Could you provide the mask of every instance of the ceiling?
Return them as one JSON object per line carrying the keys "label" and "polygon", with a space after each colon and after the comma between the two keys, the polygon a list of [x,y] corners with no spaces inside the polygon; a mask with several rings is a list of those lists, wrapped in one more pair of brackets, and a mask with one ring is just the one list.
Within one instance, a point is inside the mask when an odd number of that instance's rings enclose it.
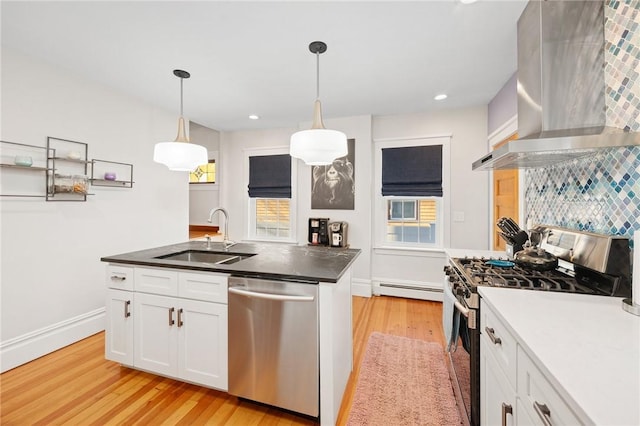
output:
{"label": "ceiling", "polygon": [[[223,131],[299,126],[299,122],[310,122],[316,89],[316,57],[307,49],[310,42],[320,40],[327,43],[328,51],[320,56],[320,95],[325,120],[333,117],[404,114],[487,104],[516,70],[516,23],[527,1],[481,1],[467,6],[456,0],[442,1],[273,2],[219,1],[70,1],[1,1],[2,45],[68,69],[70,75],[94,81],[171,111],[179,112],[180,80],[171,73],[176,68],[189,71],[192,77],[184,82],[184,116],[204,126]],[[448,99],[439,102],[432,99],[439,93],[448,93]],[[248,120],[250,114],[258,114],[261,120]]]}

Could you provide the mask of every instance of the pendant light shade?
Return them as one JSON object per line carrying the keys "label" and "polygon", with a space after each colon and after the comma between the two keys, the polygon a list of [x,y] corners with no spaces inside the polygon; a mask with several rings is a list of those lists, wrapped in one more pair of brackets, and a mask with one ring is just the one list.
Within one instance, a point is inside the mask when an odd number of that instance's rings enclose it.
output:
{"label": "pendant light shade", "polygon": [[317,65],[316,98],[314,105],[314,110],[313,121],[311,129],[297,132],[291,136],[290,145],[290,156],[301,159],[308,165],[326,165],[330,164],[337,158],[347,155],[347,139],[345,134],[339,131],[326,129],[322,120],[321,104],[319,98],[319,55],[325,52],[327,48],[326,43],[319,41],[314,41],[309,46],[309,50],[316,55]]}
{"label": "pendant light shade", "polygon": [[208,153],[206,148],[202,146],[190,143],[185,130],[185,121],[183,115],[183,79],[191,77],[188,72],[180,70],[174,70],[173,74],[180,78],[180,116],[178,122],[178,133],[174,142],[162,142],[155,144],[153,161],[166,165],[171,171],[193,171],[197,166],[208,163]]}

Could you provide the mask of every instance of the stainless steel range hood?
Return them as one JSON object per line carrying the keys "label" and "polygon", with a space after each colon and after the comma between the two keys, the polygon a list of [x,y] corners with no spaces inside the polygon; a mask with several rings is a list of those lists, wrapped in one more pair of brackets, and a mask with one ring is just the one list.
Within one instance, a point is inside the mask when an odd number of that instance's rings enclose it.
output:
{"label": "stainless steel range hood", "polygon": [[627,125],[621,126],[613,120],[608,121],[607,111],[605,74],[604,1],[532,1],[526,6],[518,22],[518,129],[519,139],[506,144],[473,163],[473,170],[528,168],[539,168],[582,157],[604,148],[640,145],[640,133],[631,131]]}

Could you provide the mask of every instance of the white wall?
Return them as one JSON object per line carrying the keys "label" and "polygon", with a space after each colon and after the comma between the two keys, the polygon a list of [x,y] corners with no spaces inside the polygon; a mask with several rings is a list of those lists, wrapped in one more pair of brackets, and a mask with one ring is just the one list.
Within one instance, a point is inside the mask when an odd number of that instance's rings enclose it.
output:
{"label": "white wall", "polygon": [[[346,132],[347,137],[356,139],[355,178],[355,210],[311,210],[311,169],[300,161],[298,165],[297,238],[298,243],[307,243],[307,218],[312,217],[328,217],[332,220],[343,220],[349,222],[349,244],[363,251],[354,265],[353,282],[357,294],[366,294],[361,290],[383,282],[399,285],[414,285],[431,288],[442,289],[442,269],[445,263],[443,251],[425,252],[373,249],[373,198],[378,188],[373,187],[373,141],[379,139],[410,138],[451,134],[451,164],[447,165],[451,176],[451,188],[450,247],[484,249],[488,248],[488,174],[471,171],[471,163],[486,152],[487,113],[486,106],[468,109],[443,111],[436,113],[378,117],[362,116],[325,120],[326,127]],[[299,129],[285,128],[259,131],[245,131],[222,133],[220,147],[221,203],[230,213],[230,235],[233,240],[246,236],[244,202],[247,192],[244,182],[243,150],[287,146],[291,135]],[[308,128],[305,122],[299,128]],[[437,293],[431,298],[440,299]]]}
{"label": "white wall", "polygon": [[[355,161],[355,210],[311,210],[311,167],[305,165],[302,161],[298,161],[297,174],[297,242],[303,244],[307,242],[308,217],[327,217],[334,221],[347,221],[349,225],[348,236],[350,245],[363,250],[353,266],[353,277],[355,281],[368,279],[370,272],[370,256],[371,234],[370,230],[371,200],[371,116],[358,116],[345,118],[324,120],[326,127],[342,131],[350,138],[355,139],[356,154]],[[247,192],[243,177],[244,170],[243,157],[243,150],[254,148],[288,147],[291,136],[298,128],[282,128],[269,130],[255,131],[226,132],[221,135],[220,161],[221,177],[221,205],[229,210],[230,218],[229,231],[231,239],[239,239],[246,236],[244,202]],[[309,124],[303,123],[299,128],[309,128]]]}
{"label": "white wall", "polygon": [[[189,185],[189,225],[211,225],[207,221],[210,210],[219,205],[219,183],[213,184],[197,184]],[[190,122],[189,135],[191,142],[205,147],[208,151],[210,161],[219,152],[220,138],[220,134],[218,131]],[[217,215],[213,222],[217,225]]]}
{"label": "white wall", "polygon": [[178,125],[175,113],[160,110],[107,88],[78,78],[68,70],[59,69],[2,48],[2,140],[45,146],[47,135],[89,143],[89,157],[134,164],[134,184],[132,189],[90,187],[91,196],[84,202],[46,202],[42,199],[1,198],[1,326],[0,347],[3,371],[104,329],[105,283],[105,265],[99,257],[183,241],[188,238],[188,179],[185,174],[173,172],[152,161],[154,143],[174,136]]}
{"label": "white wall", "polygon": [[[487,113],[485,107],[441,111],[433,113],[375,117],[373,121],[373,140],[418,138],[434,136],[451,135],[450,156],[450,164],[443,165],[450,175],[450,187],[449,191],[451,214],[447,221],[450,227],[449,248],[469,248],[484,249],[488,247],[488,178],[486,173],[474,172],[470,169],[472,162],[486,152]],[[410,290],[388,290],[388,294],[403,295],[409,297],[422,297],[434,300],[441,300],[441,295],[437,292],[442,289],[443,277],[442,271],[446,261],[443,251],[406,251],[374,248],[372,256],[371,282],[375,293],[386,294],[379,286],[385,284],[436,289],[435,293],[420,294]],[[379,187],[372,190],[379,191]]]}

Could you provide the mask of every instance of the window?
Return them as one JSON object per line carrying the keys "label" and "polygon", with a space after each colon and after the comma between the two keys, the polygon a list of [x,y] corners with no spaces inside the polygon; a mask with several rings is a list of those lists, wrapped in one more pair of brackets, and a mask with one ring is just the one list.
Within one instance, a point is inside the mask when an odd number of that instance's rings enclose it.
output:
{"label": "window", "polygon": [[448,177],[443,171],[443,164],[448,162],[448,137],[376,142],[376,177],[377,197],[376,220],[376,244],[380,247],[435,248],[444,246],[447,235],[445,231],[446,188],[448,183]]}
{"label": "window", "polygon": [[295,180],[293,176],[295,165],[288,153],[288,149],[284,149],[287,154],[279,154],[280,150],[258,150],[246,153],[249,173],[248,180],[248,212],[249,222],[248,237],[252,239],[276,241],[291,241],[295,239],[294,232],[294,219],[292,215],[293,195],[292,184]]}
{"label": "window", "polygon": [[199,184],[203,183],[207,184],[211,184],[216,182],[216,166],[215,159],[211,159],[208,163],[198,166],[194,171],[189,173],[189,184]]}
{"label": "window", "polygon": [[397,201],[389,200],[388,204],[389,208],[389,220],[403,221],[407,220],[412,221],[416,220],[416,200],[405,200]]}
{"label": "window", "polygon": [[439,204],[438,199],[387,200],[389,212],[386,223],[387,229],[386,233],[387,241],[392,242],[416,243],[434,245],[437,243],[437,224]]}
{"label": "window", "polygon": [[282,238],[287,239],[291,236],[290,223],[290,199],[278,199],[258,198],[254,200],[255,206],[255,214],[256,218],[255,229],[255,236],[262,238],[274,238],[278,239]]}

